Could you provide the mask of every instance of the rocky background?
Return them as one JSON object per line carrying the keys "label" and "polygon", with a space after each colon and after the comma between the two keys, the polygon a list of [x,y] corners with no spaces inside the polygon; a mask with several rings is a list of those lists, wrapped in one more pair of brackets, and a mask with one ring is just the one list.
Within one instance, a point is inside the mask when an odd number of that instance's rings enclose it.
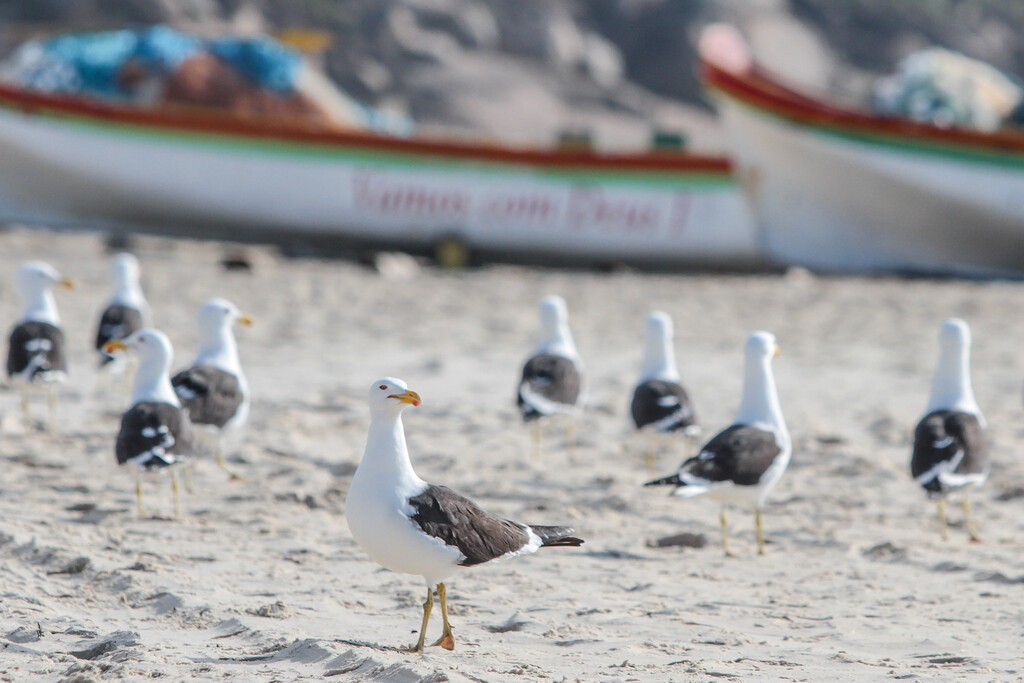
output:
{"label": "rocky background", "polygon": [[278,33],[288,29],[313,29],[330,34],[329,47],[309,54],[345,91],[367,103],[408,117],[433,134],[471,135],[517,142],[549,143],[565,132],[588,132],[599,147],[644,144],[654,127],[682,132],[698,147],[717,147],[721,141],[696,76],[695,42],[701,26],[720,19],[738,24],[749,38],[758,58],[791,79],[853,99],[865,99],[873,77],[889,71],[902,55],[933,43],[956,49],[1015,74],[1024,75],[1024,3],[1019,0],[931,0],[909,3],[874,0],[81,0],[4,0],[0,5],[0,55],[27,38],[70,30],[87,30],[163,22],[179,28],[209,33],[225,31]]}

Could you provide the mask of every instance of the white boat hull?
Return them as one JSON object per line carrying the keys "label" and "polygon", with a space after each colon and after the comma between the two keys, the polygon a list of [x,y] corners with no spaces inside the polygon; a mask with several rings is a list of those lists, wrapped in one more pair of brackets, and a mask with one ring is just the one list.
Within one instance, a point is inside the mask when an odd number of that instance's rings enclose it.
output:
{"label": "white boat hull", "polygon": [[334,147],[325,151],[310,145],[271,146],[235,138],[84,122],[2,108],[0,112],[0,193],[8,198],[8,213],[38,215],[50,220],[109,222],[188,235],[293,240],[328,237],[425,248],[445,238],[458,238],[474,250],[596,261],[707,265],[754,264],[760,259],[753,218],[730,178],[675,182],[663,175],[652,181],[608,173],[582,178],[529,166],[431,158],[393,160],[388,154],[347,153]]}
{"label": "white boat hull", "polygon": [[733,152],[753,210],[762,227],[766,252],[778,262],[834,271],[897,271],[978,274],[994,271],[1018,271],[1024,268],[1024,172],[997,168],[971,162],[938,161],[932,155],[882,149],[790,124],[725,99],[721,110],[734,145]]}
{"label": "white boat hull", "polygon": [[826,270],[856,272],[902,272],[955,275],[1024,274],[1024,131],[1008,129],[988,132],[942,127],[852,108],[794,90],[756,63],[743,36],[733,26],[719,24],[706,27],[699,40],[703,79],[718,102],[720,114],[728,134],[734,164],[762,232],[765,252],[778,262]]}

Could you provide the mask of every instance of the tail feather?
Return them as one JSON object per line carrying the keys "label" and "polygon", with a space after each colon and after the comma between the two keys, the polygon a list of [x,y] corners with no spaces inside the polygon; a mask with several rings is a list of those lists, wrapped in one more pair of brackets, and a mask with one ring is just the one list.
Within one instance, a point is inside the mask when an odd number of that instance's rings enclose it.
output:
{"label": "tail feather", "polygon": [[31,382],[35,381],[37,376],[49,372],[51,368],[49,361],[45,353],[36,353],[29,361],[25,368],[20,373],[22,377]]}
{"label": "tail feather", "polygon": [[925,490],[930,498],[940,497],[944,492],[939,476],[935,475],[930,481],[920,483]]}
{"label": "tail feather", "polygon": [[532,531],[540,538],[542,547],[550,547],[569,546],[576,547],[582,545],[584,540],[571,535],[575,533],[574,528],[561,526],[531,526]]}
{"label": "tail feather", "polygon": [[675,474],[651,481],[644,484],[644,486],[663,486],[667,485],[678,486],[682,486],[683,484],[677,472]]}

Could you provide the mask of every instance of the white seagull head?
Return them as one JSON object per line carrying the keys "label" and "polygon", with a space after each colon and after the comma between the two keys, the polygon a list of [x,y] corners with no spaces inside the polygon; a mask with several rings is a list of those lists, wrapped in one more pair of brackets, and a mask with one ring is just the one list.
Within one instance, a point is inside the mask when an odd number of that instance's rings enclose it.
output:
{"label": "white seagull head", "polygon": [[164,333],[156,329],[147,328],[139,330],[122,340],[111,340],[102,347],[104,352],[110,354],[120,351],[133,351],[139,356],[141,365],[148,365],[155,362],[169,365],[173,356],[172,344]]}
{"label": "white seagull head", "polygon": [[644,344],[644,351],[640,377],[641,381],[656,379],[664,381],[679,381],[679,374],[676,365],[673,344],[674,331],[672,318],[666,313],[659,311],[649,313],[645,323]]}
{"label": "white seagull head", "polygon": [[745,363],[743,387],[740,407],[734,419],[737,424],[753,425],[773,431],[783,450],[789,448],[790,441],[780,406],[772,369],[772,359],[780,354],[779,348],[775,335],[764,331],[756,331],[749,335],[745,344]]}
{"label": "white seagull head", "polygon": [[648,315],[645,325],[645,330],[646,338],[650,341],[655,341],[659,343],[667,339],[672,339],[674,332],[672,319],[668,314],[660,311],[654,311]]}
{"label": "white seagull head", "polygon": [[116,255],[111,264],[111,278],[116,288],[125,287],[129,286],[138,282],[140,277],[140,266],[137,258],[133,255],[129,253],[120,253]]}
{"label": "white seagull head", "polygon": [[57,270],[45,262],[32,260],[25,262],[18,268],[15,277],[15,284],[22,296],[27,300],[32,301],[55,284],[68,289],[73,289],[74,283],[69,279],[61,277]]}
{"label": "white seagull head", "polygon": [[780,350],[775,337],[772,333],[763,331],[756,331],[749,336],[746,342],[745,349],[745,353],[748,360],[769,360],[780,355]]}
{"label": "white seagull head", "polygon": [[409,390],[407,384],[401,379],[387,377],[377,380],[371,385],[369,393],[369,401],[371,413],[388,413],[399,414],[407,405],[418,406],[422,403],[418,392]]}
{"label": "white seagull head", "polygon": [[562,297],[555,295],[550,295],[541,300],[539,308],[540,326],[540,340],[535,349],[535,353],[559,355],[579,362],[579,355],[569,327],[567,306],[565,301]]}
{"label": "white seagull head", "polygon": [[938,363],[935,370],[927,409],[929,413],[936,410],[958,410],[975,414],[984,425],[984,420],[974,396],[970,374],[971,333],[968,324],[964,320],[957,318],[949,318],[942,323],[939,336],[940,348]]}
{"label": "white seagull head", "polygon": [[949,318],[942,323],[940,330],[940,356],[958,359],[964,352],[969,351],[971,344],[971,334],[968,324],[960,318]]}
{"label": "white seagull head", "polygon": [[553,338],[558,335],[563,326],[567,325],[568,321],[568,315],[566,302],[562,297],[555,295],[550,295],[541,300],[539,308],[542,334],[545,338]]}
{"label": "white seagull head", "polygon": [[131,350],[139,356],[139,365],[136,375],[132,398],[132,405],[147,401],[157,401],[180,407],[180,402],[172,387],[168,374],[173,357],[172,345],[164,333],[153,328],[139,330],[122,340],[111,340],[104,345],[102,350],[108,354]]}
{"label": "white seagull head", "polygon": [[200,308],[197,315],[200,334],[204,336],[216,335],[221,329],[229,329],[235,322],[248,327],[252,324],[252,316],[242,312],[233,303],[221,298],[210,298]]}

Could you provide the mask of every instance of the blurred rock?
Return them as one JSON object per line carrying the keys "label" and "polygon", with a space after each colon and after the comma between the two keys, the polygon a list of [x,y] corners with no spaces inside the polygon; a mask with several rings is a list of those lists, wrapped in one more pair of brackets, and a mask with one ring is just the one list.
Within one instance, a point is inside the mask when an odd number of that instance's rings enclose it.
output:
{"label": "blurred rock", "polygon": [[771,66],[776,73],[792,81],[820,89],[827,89],[835,75],[836,61],[832,53],[811,26],[784,14],[768,14],[751,21],[747,28],[747,39],[756,58]]}
{"label": "blurred rock", "polygon": [[395,6],[388,12],[387,23],[390,38],[396,47],[405,58],[430,63],[441,63],[450,61],[461,52],[461,48],[455,39],[441,30],[434,29],[420,23],[418,14],[409,7]]}
{"label": "blurred rock", "polygon": [[584,35],[581,65],[585,73],[597,84],[601,87],[609,90],[617,86],[622,82],[624,74],[624,65],[620,51],[609,41],[596,33],[589,33]]}
{"label": "blurred rock", "polygon": [[383,94],[393,85],[394,81],[389,70],[377,61],[371,58],[367,58],[357,65],[353,70],[353,75],[359,80],[366,92],[368,92],[378,96]]}
{"label": "blurred rock", "polygon": [[500,46],[505,52],[545,63],[560,70],[580,63],[584,50],[584,37],[570,14],[566,3],[543,0],[495,0],[492,5],[501,36]]}
{"label": "blurred rock", "polygon": [[707,540],[704,534],[698,533],[684,532],[678,534],[647,541],[646,546],[652,548],[677,547],[702,548],[706,546]]}
{"label": "blurred rock", "polygon": [[397,281],[414,279],[420,272],[420,267],[415,258],[403,252],[381,252],[375,255],[373,262],[374,267],[383,279]]}
{"label": "blurred rock", "polygon": [[923,5],[867,0],[691,0],[369,0],[131,0],[61,3],[50,0],[7,0],[0,4],[0,56],[10,52],[19,40],[38,36],[40,21],[50,26],[106,26],[163,22],[189,30],[243,34],[307,28],[331,34],[330,48],[312,56],[343,89],[370,105],[409,115],[427,132],[547,144],[565,128],[587,129],[600,147],[644,145],[654,127],[666,125],[682,131],[698,148],[713,148],[719,141],[698,78],[695,42],[702,27],[714,21],[732,22],[747,36],[758,59],[789,79],[866,102],[873,79],[892,70],[899,59],[914,50],[937,43],[1013,74],[1024,75],[1024,50],[1018,49],[1018,37],[1024,30],[1024,3],[971,0]]}
{"label": "blurred rock", "polygon": [[500,31],[496,18],[488,7],[475,3],[464,3],[455,18],[459,36],[466,46],[474,49],[493,50],[499,45],[500,37]]}

